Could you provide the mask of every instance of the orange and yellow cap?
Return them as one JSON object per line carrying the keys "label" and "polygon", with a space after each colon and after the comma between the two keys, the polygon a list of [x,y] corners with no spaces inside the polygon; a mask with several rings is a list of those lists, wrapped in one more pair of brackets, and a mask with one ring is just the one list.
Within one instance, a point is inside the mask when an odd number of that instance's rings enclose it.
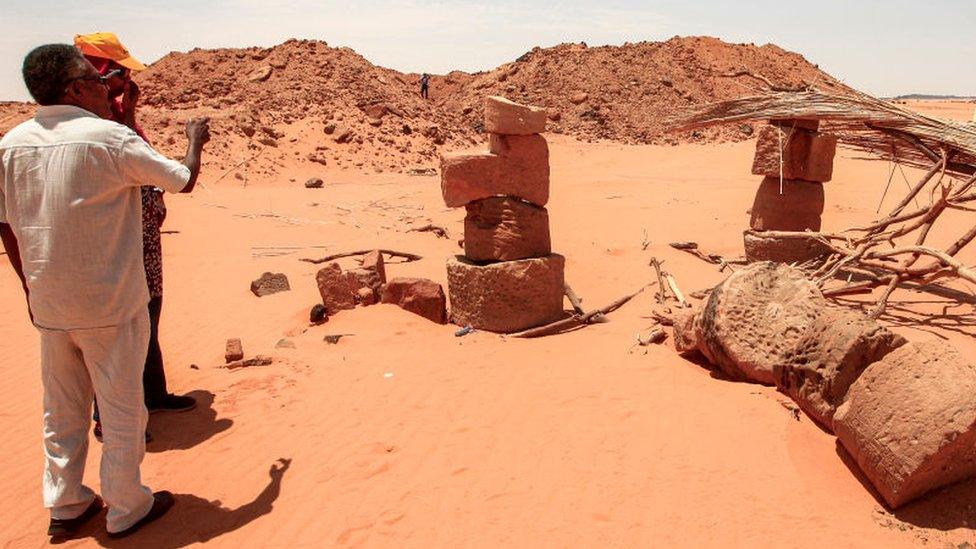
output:
{"label": "orange and yellow cap", "polygon": [[131,56],[129,52],[122,44],[114,33],[108,32],[93,33],[75,36],[74,41],[76,47],[86,56],[109,59],[127,68],[137,71],[145,70],[146,66]]}

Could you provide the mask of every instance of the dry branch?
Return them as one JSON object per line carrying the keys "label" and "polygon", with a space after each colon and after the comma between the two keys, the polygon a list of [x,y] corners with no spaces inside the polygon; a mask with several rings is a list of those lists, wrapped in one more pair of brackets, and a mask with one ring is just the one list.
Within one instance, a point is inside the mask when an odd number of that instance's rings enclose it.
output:
{"label": "dry branch", "polygon": [[[300,261],[316,264],[320,264],[342,258],[363,255],[377,250],[375,249],[366,249],[349,252],[334,254],[321,258],[316,259],[308,258],[301,258]],[[404,259],[408,262],[422,260],[422,256],[415,254],[386,249],[378,249],[382,253],[394,257],[399,257]]]}
{"label": "dry branch", "polygon": [[423,226],[415,228],[410,228],[405,232],[431,232],[435,234],[438,238],[443,238],[447,239],[450,238],[448,233],[446,229],[442,227],[431,224],[428,224]]}
{"label": "dry branch", "polygon": [[598,319],[618,309],[645,290],[652,284],[648,284],[632,294],[627,295],[618,299],[606,306],[586,313],[582,315],[576,315],[556,321],[546,325],[511,334],[508,337],[525,338],[532,338],[559,334],[574,328],[581,327],[593,323]]}

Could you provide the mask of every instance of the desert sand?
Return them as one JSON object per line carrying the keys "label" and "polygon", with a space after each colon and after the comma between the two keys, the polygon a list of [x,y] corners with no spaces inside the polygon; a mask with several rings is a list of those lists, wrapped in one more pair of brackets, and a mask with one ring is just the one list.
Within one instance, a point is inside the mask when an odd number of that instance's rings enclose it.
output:
{"label": "desert sand", "polygon": [[[340,312],[323,325],[308,327],[308,309],[319,300],[314,278],[317,267],[298,259],[364,248],[389,248],[421,254],[422,261],[387,265],[387,276],[421,276],[445,283],[445,259],[458,252],[464,212],[443,207],[437,177],[348,170],[282,161],[275,174],[217,180],[225,170],[207,166],[195,194],[168,197],[169,217],[164,227],[165,299],[161,336],[171,391],[196,395],[201,406],[186,415],[154,415],[143,475],[148,486],[174,491],[178,503],[170,514],[124,543],[110,543],[97,520],[69,545],[179,547],[205,541],[220,547],[260,546],[545,547],[639,546],[948,547],[976,539],[976,480],[955,485],[891,513],[886,510],[832,438],[802,414],[795,418],[788,398],[769,387],[724,381],[704,366],[676,355],[671,345],[636,347],[636,335],[649,327],[653,291],[646,291],[600,324],[559,336],[524,341],[481,332],[455,338],[453,325],[437,325],[389,304]],[[759,177],[750,175],[753,143],[665,146],[580,142],[568,136],[547,135],[551,147],[553,248],[567,257],[566,278],[589,308],[603,305],[651,281],[650,257],[663,260],[687,293],[710,286],[725,278],[718,269],[667,245],[690,239],[707,251],[731,257],[742,254],[742,234]],[[44,546],[47,515],[38,497],[42,464],[38,344],[13,271],[4,263],[0,267],[0,393],[4,404],[0,427],[6,435],[0,477],[8,503],[0,534],[3,547]],[[938,339],[973,357],[976,345],[971,289],[960,285],[963,302],[923,291],[898,293],[882,322],[911,340]],[[888,164],[857,159],[841,150],[827,194],[824,230],[837,230],[874,217],[887,177]],[[241,337],[246,355],[272,355],[272,366],[223,369],[224,341]],[[266,271],[287,273],[293,290],[258,299],[248,284]],[[934,244],[955,236],[967,222],[967,212],[953,212],[931,238]],[[99,444],[92,442],[87,479],[96,489]],[[447,228],[450,239],[408,229],[430,223]],[[325,179],[324,189],[305,189],[301,183],[312,175]],[[322,341],[328,334],[349,334],[334,345]],[[976,249],[959,255],[967,265],[976,261]],[[296,348],[275,348],[286,337]]]}

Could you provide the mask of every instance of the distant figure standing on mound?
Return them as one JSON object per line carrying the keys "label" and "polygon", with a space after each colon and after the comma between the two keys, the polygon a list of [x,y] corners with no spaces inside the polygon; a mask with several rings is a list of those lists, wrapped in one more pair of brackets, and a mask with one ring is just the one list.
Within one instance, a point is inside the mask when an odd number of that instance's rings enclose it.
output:
{"label": "distant figure standing on mound", "polygon": [[0,238],[27,297],[29,316],[40,333],[44,452],[43,501],[52,514],[48,531],[52,538],[68,538],[103,508],[102,500],[83,483],[93,391],[100,402],[104,439],[100,470],[102,494],[108,506],[107,529],[111,538],[128,535],[167,512],[175,501],[169,492],[152,493],[141,481],[140,467],[145,451],[144,434],[148,417],[143,397],[142,376],[150,337],[149,296],[143,260],[141,186],[150,185],[172,192],[191,192],[199,174],[202,148],[209,139],[208,119],[191,120],[187,125],[188,148],[182,164],[158,153],[131,129],[113,121],[106,81],[73,45],[53,44],[35,48],[24,59],[22,71],[27,89],[38,105],[34,118],[15,127],[0,140]]}
{"label": "distant figure standing on mound", "polygon": [[[153,186],[141,186],[143,258],[150,298],[148,308],[150,323],[150,337],[143,375],[144,396],[146,405],[150,413],[161,411],[178,412],[192,410],[197,405],[191,396],[179,396],[168,393],[159,338],[159,326],[162,304],[162,275],[161,226],[166,216],[166,209],[162,190]],[[131,72],[145,70],[145,66],[131,55],[114,33],[102,32],[75,36],[74,44],[106,80],[111,108],[111,120],[127,126],[138,134],[147,144],[151,144],[146,135],[136,121],[136,112],[140,91],[135,82],[131,80]],[[95,435],[98,440],[102,439],[102,429],[96,400],[95,407]]]}
{"label": "distant figure standing on mound", "polygon": [[419,81],[420,87],[420,94],[423,99],[428,99],[429,81],[429,76],[427,73],[423,73]]}

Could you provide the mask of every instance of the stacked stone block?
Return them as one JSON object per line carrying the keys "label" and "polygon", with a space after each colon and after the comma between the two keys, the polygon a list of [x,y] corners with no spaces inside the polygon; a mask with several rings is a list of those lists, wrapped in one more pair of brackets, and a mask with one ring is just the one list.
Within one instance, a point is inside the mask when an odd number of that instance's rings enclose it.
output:
{"label": "stacked stone block", "polygon": [[[826,248],[804,232],[821,230],[821,215],[824,209],[824,183],[831,180],[836,146],[836,137],[818,132],[818,120],[774,120],[759,132],[752,170],[752,174],[764,176],[755,198],[751,212],[750,228],[744,235],[747,260],[754,261],[794,262],[814,258],[826,253]],[[796,233],[791,235],[763,235],[770,231]]]}
{"label": "stacked stone block", "polygon": [[464,254],[448,261],[448,292],[451,305],[451,320],[457,324],[489,331],[509,333],[548,323],[561,317],[564,288],[564,257],[551,252],[548,212],[545,207],[549,197],[549,152],[545,138],[539,134],[545,130],[546,116],[544,109],[517,104],[501,97],[487,97],[485,105],[485,128],[489,135],[489,148],[487,152],[446,154],[441,158],[442,194],[448,207],[466,207],[464,246]]}

